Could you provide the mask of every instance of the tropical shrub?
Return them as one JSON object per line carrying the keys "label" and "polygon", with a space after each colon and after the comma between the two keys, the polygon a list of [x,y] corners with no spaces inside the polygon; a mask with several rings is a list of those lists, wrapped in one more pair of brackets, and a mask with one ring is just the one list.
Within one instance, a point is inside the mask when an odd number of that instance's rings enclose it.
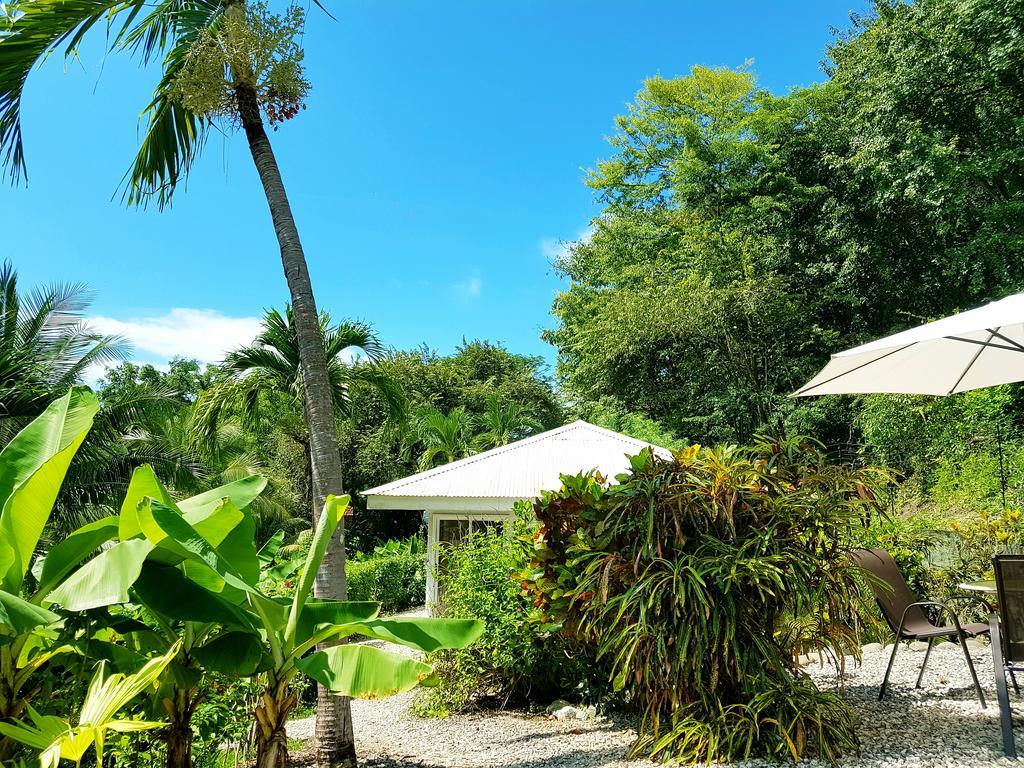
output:
{"label": "tropical shrub", "polygon": [[[444,552],[445,568],[436,575],[444,600],[436,607],[439,615],[452,618],[475,618],[483,622],[485,629],[478,641],[466,649],[440,651],[427,658],[437,671],[439,685],[421,692],[415,702],[416,711],[423,716],[444,716],[482,706],[503,706],[550,701],[561,696],[592,700],[601,694],[591,684],[594,679],[592,659],[576,656],[565,639],[530,621],[532,606],[513,576],[526,565],[531,548],[525,535],[513,536],[506,532],[491,530],[478,532]],[[527,524],[523,520],[516,523],[520,534],[527,532]]]}
{"label": "tropical shrub", "polygon": [[426,585],[426,559],[425,548],[420,537],[414,536],[404,540],[391,540],[377,547],[371,554],[353,559],[346,565],[346,573],[349,599],[357,601],[372,601],[380,603],[382,613],[394,613],[424,604]]}
{"label": "tropical shrub", "polygon": [[[81,550],[80,541],[69,538],[53,549],[35,573],[29,574],[30,564],[70,463],[92,425],[100,403],[87,388],[75,388],[49,405],[40,415],[17,434],[0,452],[0,722],[12,722],[24,716],[38,688],[33,677],[57,656],[68,651],[68,647],[50,642],[52,630],[60,621],[59,616],[41,605],[55,585],[89,553]],[[9,758],[15,746],[7,732],[0,735],[0,763]]]}
{"label": "tropical shrub", "polygon": [[592,645],[598,657],[610,665],[613,685],[642,715],[632,754],[697,762],[736,759],[756,754],[796,760],[811,753],[830,760],[857,746],[852,713],[836,692],[820,691],[794,661],[796,651],[815,650],[840,657],[856,649],[857,608],[864,599],[858,571],[847,558],[863,522],[877,513],[876,490],[887,478],[880,472],[830,464],[821,450],[810,442],[759,440],[753,447],[710,449],[693,446],[664,461],[647,451],[632,459],[632,470],[607,487],[596,476],[565,477],[560,491],[544,494],[533,509],[540,523],[523,584],[538,611],[538,619]]}

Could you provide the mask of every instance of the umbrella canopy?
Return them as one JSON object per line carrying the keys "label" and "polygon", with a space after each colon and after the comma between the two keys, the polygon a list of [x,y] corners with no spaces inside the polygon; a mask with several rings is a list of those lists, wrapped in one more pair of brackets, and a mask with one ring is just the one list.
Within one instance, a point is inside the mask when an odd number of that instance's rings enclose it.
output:
{"label": "umbrella canopy", "polygon": [[954,315],[835,354],[821,372],[799,389],[793,396],[864,393],[899,393],[943,396],[974,389],[1024,380],[1024,292],[975,309]]}

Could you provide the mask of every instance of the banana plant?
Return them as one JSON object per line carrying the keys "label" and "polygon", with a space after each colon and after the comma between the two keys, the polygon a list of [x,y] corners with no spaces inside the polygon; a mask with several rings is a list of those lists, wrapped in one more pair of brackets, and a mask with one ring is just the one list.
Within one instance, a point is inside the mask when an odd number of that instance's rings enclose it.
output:
{"label": "banana plant", "polygon": [[[79,643],[79,650],[87,656],[105,659],[131,671],[139,666],[153,653],[167,653],[173,646],[180,649],[166,670],[155,698],[159,708],[166,712],[170,722],[162,734],[167,746],[166,765],[170,768],[190,768],[193,733],[191,719],[202,700],[203,678],[209,670],[237,676],[250,676],[256,672],[255,662],[261,659],[261,645],[250,613],[202,587],[187,576],[188,564],[166,547],[161,537],[148,538],[143,534],[137,510],[140,505],[157,498],[162,507],[183,518],[206,543],[229,554],[253,541],[257,523],[247,508],[267,484],[261,476],[250,476],[176,503],[148,465],[135,469],[119,514],[104,525],[78,531],[69,541],[81,535],[83,547],[94,549],[99,541],[110,545],[47,593],[46,600],[74,612],[132,602],[145,610],[138,620],[115,619]],[[217,638],[225,627],[245,630],[248,648],[237,644],[232,655],[218,653]],[[59,552],[57,548],[43,559],[39,581],[46,581],[50,561]],[[112,629],[124,642],[115,645],[107,638]]]}
{"label": "banana plant", "polygon": [[166,654],[148,661],[138,672],[128,675],[119,673],[107,674],[106,662],[100,662],[99,667],[91,682],[75,725],[59,717],[40,714],[28,704],[29,722],[0,723],[0,731],[6,736],[40,752],[40,768],[57,768],[61,760],[69,760],[78,765],[91,747],[95,753],[97,766],[102,766],[105,741],[108,732],[122,733],[142,731],[163,726],[161,722],[116,718],[117,713],[148,688],[154,686],[180,648],[176,643]]}
{"label": "banana plant", "polygon": [[[50,405],[43,413],[16,435],[0,453],[0,722],[8,722],[22,715],[37,690],[30,685],[33,675],[52,658],[67,649],[54,643],[52,629],[60,617],[40,605],[51,585],[39,583],[31,595],[24,595],[25,579],[30,563],[59,491],[70,462],[85,438],[99,409],[98,399],[89,389],[81,387],[73,389]],[[5,735],[0,740],[0,763],[9,757],[15,745]],[[55,561],[65,557],[63,568],[74,568],[70,551],[66,550]]]}
{"label": "banana plant", "polygon": [[[238,536],[230,549],[213,545],[182,516],[152,497],[137,509],[140,528],[149,539],[180,557],[180,563],[153,567],[158,583],[169,583],[183,574],[227,605],[246,609],[255,627],[248,627],[226,608],[218,635],[207,644],[225,657],[241,658],[250,652],[252,637],[261,639],[261,658],[251,660],[261,672],[262,693],[254,709],[257,768],[279,768],[287,762],[286,722],[298,699],[293,684],[298,674],[306,675],[336,694],[354,697],[378,698],[436,682],[432,667],[419,660],[363,644],[326,645],[352,635],[395,643],[426,652],[467,646],[480,636],[484,626],[476,620],[410,618],[378,618],[378,603],[324,600],[311,598],[313,583],[330,541],[349,503],[349,498],[329,496],[318,522],[292,599],[268,597],[259,590],[259,554],[250,540],[244,547]],[[164,608],[169,616],[188,618],[192,609],[169,598]],[[223,508],[234,506],[228,498],[222,504]]]}

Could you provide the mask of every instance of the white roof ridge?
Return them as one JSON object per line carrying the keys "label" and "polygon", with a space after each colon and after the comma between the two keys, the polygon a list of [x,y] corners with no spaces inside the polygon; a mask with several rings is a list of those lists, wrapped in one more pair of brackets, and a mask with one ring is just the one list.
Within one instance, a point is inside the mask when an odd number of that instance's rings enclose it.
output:
{"label": "white roof ridge", "polygon": [[406,485],[436,477],[502,454],[522,449],[532,444],[546,440],[576,429],[583,429],[634,447],[640,450],[649,446],[667,453],[668,449],[604,428],[581,419],[577,419],[571,423],[535,434],[519,440],[500,446],[436,467],[362,491],[361,495],[366,496],[392,493]]}

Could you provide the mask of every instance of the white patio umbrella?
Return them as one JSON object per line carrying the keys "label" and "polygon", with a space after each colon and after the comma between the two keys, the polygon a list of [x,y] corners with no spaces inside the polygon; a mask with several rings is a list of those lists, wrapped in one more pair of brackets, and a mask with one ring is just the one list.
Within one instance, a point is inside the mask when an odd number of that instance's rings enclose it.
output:
{"label": "white patio umbrella", "polygon": [[792,395],[796,397],[831,394],[876,393],[899,393],[943,396],[979,388],[1024,380],[1024,293],[1019,293],[981,307],[954,315],[832,355],[831,360],[818,374]]}

